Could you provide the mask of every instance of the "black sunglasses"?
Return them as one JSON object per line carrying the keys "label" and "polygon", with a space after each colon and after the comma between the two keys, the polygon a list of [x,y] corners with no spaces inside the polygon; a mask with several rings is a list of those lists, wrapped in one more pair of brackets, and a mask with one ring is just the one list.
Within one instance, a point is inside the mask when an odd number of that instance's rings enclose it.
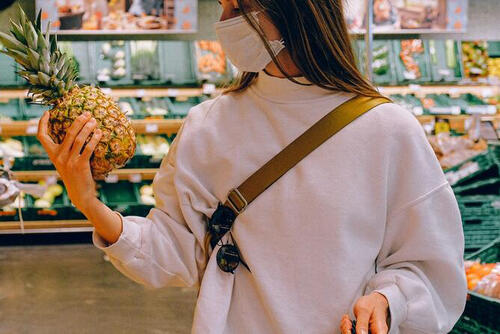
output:
{"label": "black sunglasses", "polygon": [[[217,262],[220,269],[225,272],[229,272],[234,274],[234,271],[238,266],[240,262],[250,271],[249,267],[242,259],[238,248],[230,231],[233,224],[236,218],[236,215],[232,209],[220,203],[210,219],[208,221],[208,233],[210,233],[211,238],[210,242],[213,250],[218,245],[222,246],[218,250],[216,258]],[[222,240],[223,236],[229,233],[232,243],[228,242],[224,244]]]}

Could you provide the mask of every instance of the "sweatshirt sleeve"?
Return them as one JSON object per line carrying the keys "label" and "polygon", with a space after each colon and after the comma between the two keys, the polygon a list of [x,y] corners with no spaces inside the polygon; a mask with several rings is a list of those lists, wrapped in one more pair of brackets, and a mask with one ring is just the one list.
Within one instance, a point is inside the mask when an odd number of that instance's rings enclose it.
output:
{"label": "sweatshirt sleeve", "polygon": [[400,125],[391,149],[392,158],[389,170],[389,197],[384,239],[376,261],[377,271],[367,285],[366,294],[376,291],[384,295],[389,302],[390,316],[390,334],[430,333],[434,334],[449,333],[464,310],[467,290],[463,263],[464,241],[460,212],[452,189],[446,181],[438,162],[419,124],[408,116]]}
{"label": "sweatshirt sleeve", "polygon": [[123,229],[118,241],[109,246],[94,230],[93,237],[94,245],[105,252],[114,266],[127,277],[145,286],[155,288],[167,286],[195,286],[199,284],[199,276],[203,269],[204,263],[204,257],[202,247],[188,225],[184,210],[190,210],[181,205],[175,183],[176,165],[175,159],[178,141],[182,132],[179,132],[153,181],[153,186],[156,202],[156,207],[152,209],[146,217],[127,216],[122,218]]}

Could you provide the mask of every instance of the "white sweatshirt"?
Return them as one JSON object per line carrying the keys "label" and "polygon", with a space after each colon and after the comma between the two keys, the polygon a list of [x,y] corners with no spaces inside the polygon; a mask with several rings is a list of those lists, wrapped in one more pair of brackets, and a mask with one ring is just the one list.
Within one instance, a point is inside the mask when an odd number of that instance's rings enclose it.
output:
{"label": "white sweatshirt", "polygon": [[184,286],[200,286],[192,329],[192,333],[261,333],[338,333],[342,315],[347,312],[352,316],[352,309],[358,297],[377,291],[386,296],[390,304],[391,333],[447,333],[465,308],[466,284],[463,266],[463,235],[459,210],[452,192],[417,120],[408,112],[394,104],[380,105],[359,118],[315,150],[256,199],[235,221],[232,233],[252,273],[240,265],[234,274],[221,272],[216,263],[217,245],[205,269],[203,243],[207,220],[220,202],[224,202],[229,190],[239,185],[250,175],[328,112],[352,96],[345,93],[327,91],[315,86],[304,86],[260,73],[258,81],[243,93],[219,96],[192,109],[154,180],[154,187],[157,205],[146,217],[124,217],[122,236],[110,247],[94,232],[94,244],[106,252],[117,269],[134,281],[149,287]]}

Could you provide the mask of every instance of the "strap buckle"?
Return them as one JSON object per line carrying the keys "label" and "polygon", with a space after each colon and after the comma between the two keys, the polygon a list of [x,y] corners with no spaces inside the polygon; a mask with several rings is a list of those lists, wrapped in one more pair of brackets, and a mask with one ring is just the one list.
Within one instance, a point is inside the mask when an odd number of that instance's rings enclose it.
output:
{"label": "strap buckle", "polygon": [[239,191],[236,187],[229,192],[227,197],[228,201],[228,202],[233,210],[238,214],[242,213],[246,208],[248,206],[248,202],[247,201]]}

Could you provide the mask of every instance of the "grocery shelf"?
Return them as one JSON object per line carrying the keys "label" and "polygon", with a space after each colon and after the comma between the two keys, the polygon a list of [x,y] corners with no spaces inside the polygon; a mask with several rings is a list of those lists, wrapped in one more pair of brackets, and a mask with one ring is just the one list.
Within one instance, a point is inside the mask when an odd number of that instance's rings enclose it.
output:
{"label": "grocery shelf", "polygon": [[[67,232],[91,232],[93,229],[91,223],[86,220],[55,220],[53,221],[24,221],[24,233],[44,233]],[[22,233],[21,225],[19,221],[13,222],[0,222],[0,234],[17,234]]]}
{"label": "grocery shelf", "polygon": [[[202,95],[207,92],[207,88],[200,87],[188,88],[168,88],[162,87],[128,88],[116,87],[112,88],[104,87],[100,88],[107,94],[117,98],[126,97],[179,97],[190,97]],[[27,98],[28,89],[8,89],[0,88],[0,100],[19,98]],[[217,93],[220,91],[211,89],[210,88],[209,93]]]}
{"label": "grocery shelf", "polygon": [[[136,132],[136,133],[163,134],[172,134],[176,133],[182,124],[183,120],[181,119],[143,119],[141,120],[132,120],[132,124]],[[37,135],[38,120],[34,120],[22,121],[0,121],[0,134],[3,136],[14,136]]]}
{"label": "grocery shelf", "polygon": [[386,95],[397,94],[414,94],[418,97],[423,97],[427,94],[449,94],[453,97],[458,96],[461,94],[471,93],[483,97],[494,96],[500,94],[500,87],[493,85],[409,85],[405,86],[379,86],[378,88],[381,93]]}
{"label": "grocery shelf", "polygon": [[[153,168],[148,169],[119,169],[112,172],[108,177],[108,182],[115,182],[118,180],[129,180],[133,182],[139,182],[142,180],[152,180],[159,169]],[[56,170],[43,170],[39,171],[12,171],[13,178],[19,181],[24,182],[32,182],[36,181],[43,180],[50,177],[59,177],[59,176]]]}

